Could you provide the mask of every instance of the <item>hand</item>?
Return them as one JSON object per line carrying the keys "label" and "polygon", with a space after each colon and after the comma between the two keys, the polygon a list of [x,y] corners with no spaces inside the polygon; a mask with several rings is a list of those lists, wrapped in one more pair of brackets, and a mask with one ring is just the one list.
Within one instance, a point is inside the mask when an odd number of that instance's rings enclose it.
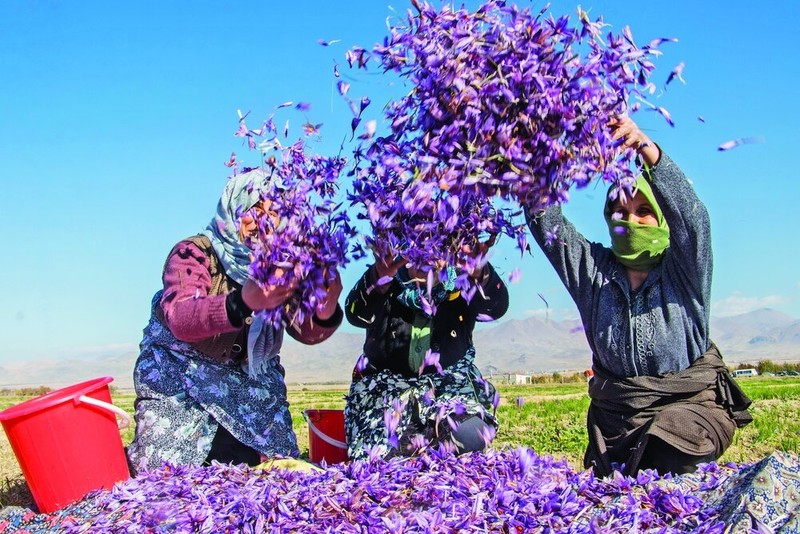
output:
{"label": "hand", "polygon": [[635,149],[643,162],[649,165],[656,165],[660,156],[660,151],[656,144],[651,141],[648,136],[643,133],[632,119],[626,116],[622,116],[610,121],[609,126],[612,130],[614,139],[624,139],[623,146]]}
{"label": "hand", "polygon": [[338,300],[342,291],[342,283],[338,271],[333,270],[334,278],[326,283],[326,296],[318,303],[316,311],[316,317],[322,320],[326,320],[330,318],[335,314],[338,304]]}
{"label": "hand", "polygon": [[401,256],[397,256],[392,253],[384,253],[382,254],[375,250],[373,250],[378,287],[388,288],[389,280],[395,276],[400,268],[406,265],[407,260]]}
{"label": "hand", "polygon": [[262,287],[255,281],[248,279],[242,288],[242,298],[245,304],[251,309],[255,311],[262,310],[272,310],[286,303],[293,294],[296,286],[296,282],[286,285],[269,285]]}
{"label": "hand", "polygon": [[483,268],[488,261],[488,254],[489,250],[496,242],[497,234],[493,234],[484,242],[478,241],[476,246],[462,245],[462,251],[469,255],[474,261],[467,265],[468,274],[474,279],[480,279],[483,275]]}

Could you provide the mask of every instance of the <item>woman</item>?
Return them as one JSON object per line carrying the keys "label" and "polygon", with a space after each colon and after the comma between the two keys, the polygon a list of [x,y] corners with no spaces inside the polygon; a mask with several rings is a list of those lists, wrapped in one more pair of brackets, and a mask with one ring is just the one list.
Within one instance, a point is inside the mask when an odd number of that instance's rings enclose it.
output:
{"label": "woman", "polygon": [[[210,462],[259,464],[265,456],[295,456],[299,454],[287,401],[283,369],[278,358],[284,329],[276,329],[254,312],[285,306],[295,290],[293,286],[261,286],[249,277],[250,250],[244,243],[257,232],[257,220],[269,207],[269,201],[262,201],[259,192],[270,184],[261,170],[255,170],[229,178],[214,217],[203,233],[179,242],[168,255],[163,273],[163,288],[153,297],[151,318],[146,328],[134,370],[136,434],[127,451],[133,472],[154,468],[165,462],[197,465]],[[291,336],[305,344],[317,344],[330,336],[342,321],[343,313],[337,302],[342,289],[338,273],[315,311],[317,316],[286,329]]]}
{"label": "woman", "polygon": [[345,416],[349,457],[356,460],[401,454],[408,455],[425,446],[441,445],[462,452],[481,450],[493,439],[498,424],[494,414],[495,388],[483,378],[474,363],[475,352],[472,335],[476,320],[499,319],[509,307],[507,287],[489,263],[470,273],[478,287],[470,299],[454,288],[456,272],[446,268],[444,280],[431,289],[432,303],[426,301],[427,273],[406,266],[404,259],[376,255],[376,262],[368,268],[346,298],[345,313],[351,325],[366,329],[364,352],[356,366],[349,394],[346,398]]}
{"label": "woman", "polygon": [[626,474],[649,467],[664,472],[683,473],[693,471],[699,463],[717,459],[731,443],[736,426],[743,426],[751,420],[746,410],[750,403],[730,376],[718,350],[709,339],[709,317],[712,262],[709,215],[679,167],[651,141],[630,118],[621,118],[610,125],[623,147],[635,149],[644,170],[631,193],[611,188],[604,212],[611,238],[611,248],[587,241],[562,214],[557,205],[536,213],[526,212],[531,232],[556,270],[577,305],[593,355],[594,376],[589,385],[590,405],[588,416],[589,445],[583,462],[601,476],[624,464]]}

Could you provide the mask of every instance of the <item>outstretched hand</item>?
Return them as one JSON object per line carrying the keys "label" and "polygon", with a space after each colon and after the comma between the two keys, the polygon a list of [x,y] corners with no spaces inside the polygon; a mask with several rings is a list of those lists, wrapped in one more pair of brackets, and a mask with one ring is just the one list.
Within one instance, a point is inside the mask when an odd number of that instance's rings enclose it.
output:
{"label": "outstretched hand", "polygon": [[660,156],[660,151],[657,145],[651,141],[631,118],[626,116],[621,116],[609,122],[609,126],[612,130],[614,139],[623,139],[623,147],[635,149],[643,162],[649,165],[656,165]]}
{"label": "outstretched hand", "polygon": [[242,288],[242,298],[244,302],[250,309],[255,311],[266,310],[271,310],[283,305],[290,299],[296,288],[296,281],[284,286],[280,284],[261,286],[252,279],[248,279]]}
{"label": "outstretched hand", "polygon": [[377,283],[378,287],[387,287],[391,279],[396,275],[400,268],[406,265],[407,260],[401,256],[397,256],[388,252],[383,253],[373,250],[375,261],[375,267],[377,278]]}
{"label": "outstretched hand", "polygon": [[480,279],[483,275],[483,268],[488,261],[488,254],[489,250],[496,242],[497,234],[493,234],[485,241],[478,241],[475,246],[463,245],[462,250],[472,258],[476,260],[474,267],[470,268],[469,275],[474,279]]}

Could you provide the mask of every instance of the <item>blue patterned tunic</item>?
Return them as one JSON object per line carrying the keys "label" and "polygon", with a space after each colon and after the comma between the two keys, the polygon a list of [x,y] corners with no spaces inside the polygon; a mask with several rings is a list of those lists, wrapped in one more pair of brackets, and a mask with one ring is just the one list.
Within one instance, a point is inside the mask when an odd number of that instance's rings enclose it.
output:
{"label": "blue patterned tunic", "polygon": [[[619,377],[658,376],[686,369],[709,348],[709,316],[712,261],[710,222],[707,210],[678,166],[664,152],[651,173],[652,190],[670,228],[670,244],[661,261],[637,290],[632,292],[624,266],[618,262],[610,249],[598,243],[589,242],[563,215],[560,207],[554,206],[536,214],[526,212],[531,232],[576,303],[595,362],[611,374]],[[547,235],[555,231],[557,238],[548,240]]]}

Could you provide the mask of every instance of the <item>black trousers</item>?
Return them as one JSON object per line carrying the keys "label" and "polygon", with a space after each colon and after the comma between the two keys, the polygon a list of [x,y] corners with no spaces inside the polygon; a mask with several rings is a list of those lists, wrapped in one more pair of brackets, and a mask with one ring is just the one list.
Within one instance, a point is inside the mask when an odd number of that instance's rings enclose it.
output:
{"label": "black trousers", "polygon": [[657,437],[651,435],[648,439],[647,443],[638,467],[640,470],[647,469],[655,469],[662,475],[667,473],[678,474],[693,473],[696,469],[698,464],[710,462],[716,460],[714,453],[703,456],[697,456],[684,453]]}
{"label": "black trousers", "polygon": [[212,441],[211,449],[203,465],[209,465],[213,459],[220,463],[231,464],[239,464],[243,463],[252,466],[258,465],[261,461],[260,453],[254,449],[240,442],[221,425],[218,425],[218,429]]}

